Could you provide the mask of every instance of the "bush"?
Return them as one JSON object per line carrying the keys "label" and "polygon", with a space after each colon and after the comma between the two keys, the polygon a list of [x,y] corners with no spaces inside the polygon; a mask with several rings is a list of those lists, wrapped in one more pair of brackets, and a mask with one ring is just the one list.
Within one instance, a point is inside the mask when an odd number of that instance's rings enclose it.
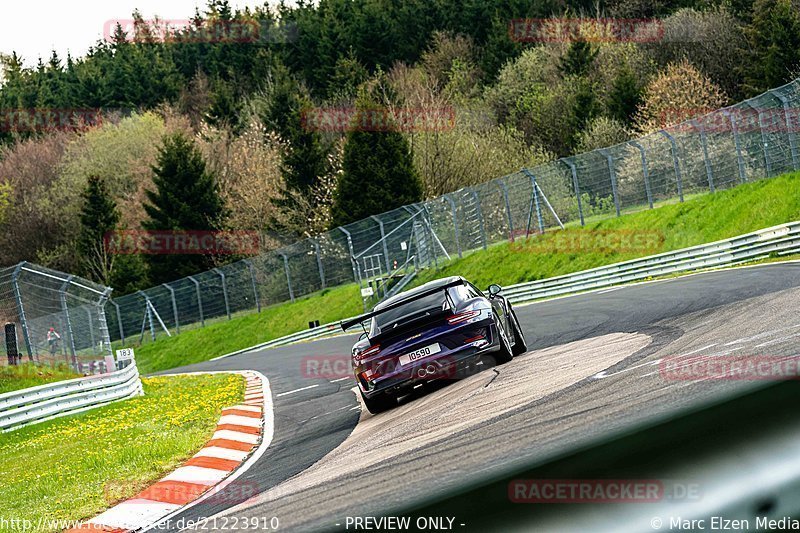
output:
{"label": "bush", "polygon": [[635,119],[634,129],[642,134],[647,134],[722,107],[726,104],[727,98],[721,89],[705,75],[687,61],[683,60],[669,65],[652,79],[645,89],[642,104]]}

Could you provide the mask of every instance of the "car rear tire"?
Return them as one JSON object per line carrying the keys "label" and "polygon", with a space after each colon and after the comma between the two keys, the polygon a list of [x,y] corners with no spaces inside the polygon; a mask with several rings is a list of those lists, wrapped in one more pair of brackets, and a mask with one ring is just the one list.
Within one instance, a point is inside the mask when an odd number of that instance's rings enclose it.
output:
{"label": "car rear tire", "polygon": [[527,344],[523,334],[516,315],[512,309],[511,314],[511,320],[514,339],[515,342],[512,351],[513,356],[518,356],[527,352]]}
{"label": "car rear tire", "polygon": [[378,414],[394,407],[397,403],[397,398],[391,395],[385,394],[381,394],[371,398],[366,397],[362,391],[361,396],[368,411],[373,414]]}
{"label": "car rear tire", "polygon": [[499,332],[499,326],[498,329],[498,334],[500,337],[500,349],[496,353],[495,358],[497,365],[501,365],[510,362],[513,358],[513,354],[512,349],[509,344],[509,341],[506,336]]}

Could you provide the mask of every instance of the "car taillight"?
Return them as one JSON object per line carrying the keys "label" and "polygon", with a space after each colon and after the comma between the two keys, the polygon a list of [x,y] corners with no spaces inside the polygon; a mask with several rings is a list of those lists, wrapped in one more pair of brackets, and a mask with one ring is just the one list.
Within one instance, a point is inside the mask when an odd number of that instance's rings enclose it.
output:
{"label": "car taillight", "polygon": [[360,352],[356,354],[355,358],[358,360],[361,360],[376,354],[380,351],[380,344],[375,345],[371,346]]}
{"label": "car taillight", "polygon": [[485,333],[479,333],[481,334],[466,339],[464,340],[464,344],[468,344],[481,340],[485,339]]}
{"label": "car taillight", "polygon": [[466,322],[480,315],[481,311],[479,310],[470,310],[472,311],[467,311],[453,315],[446,320],[451,325],[462,323]]}

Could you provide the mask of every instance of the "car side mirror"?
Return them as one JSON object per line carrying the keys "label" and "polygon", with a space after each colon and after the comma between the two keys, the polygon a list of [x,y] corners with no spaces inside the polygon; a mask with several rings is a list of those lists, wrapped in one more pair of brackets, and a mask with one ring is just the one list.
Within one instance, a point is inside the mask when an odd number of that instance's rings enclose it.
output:
{"label": "car side mirror", "polygon": [[495,297],[500,293],[502,289],[499,285],[495,284],[491,284],[488,288],[488,292],[490,296],[490,298],[494,298]]}

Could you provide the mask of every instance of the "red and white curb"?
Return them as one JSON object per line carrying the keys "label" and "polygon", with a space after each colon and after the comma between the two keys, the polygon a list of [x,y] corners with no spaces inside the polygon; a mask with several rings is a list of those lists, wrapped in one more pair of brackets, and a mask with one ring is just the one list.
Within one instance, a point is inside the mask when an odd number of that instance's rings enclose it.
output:
{"label": "red and white curb", "polygon": [[255,371],[237,372],[245,376],[246,382],[245,398],[242,404],[223,409],[215,432],[212,437],[200,451],[173,472],[132,498],[118,504],[68,532],[89,530],[119,533],[142,530],[163,521],[170,516],[219,492],[228,485],[262,455],[271,442],[274,431],[274,424],[269,383],[266,377]]}

